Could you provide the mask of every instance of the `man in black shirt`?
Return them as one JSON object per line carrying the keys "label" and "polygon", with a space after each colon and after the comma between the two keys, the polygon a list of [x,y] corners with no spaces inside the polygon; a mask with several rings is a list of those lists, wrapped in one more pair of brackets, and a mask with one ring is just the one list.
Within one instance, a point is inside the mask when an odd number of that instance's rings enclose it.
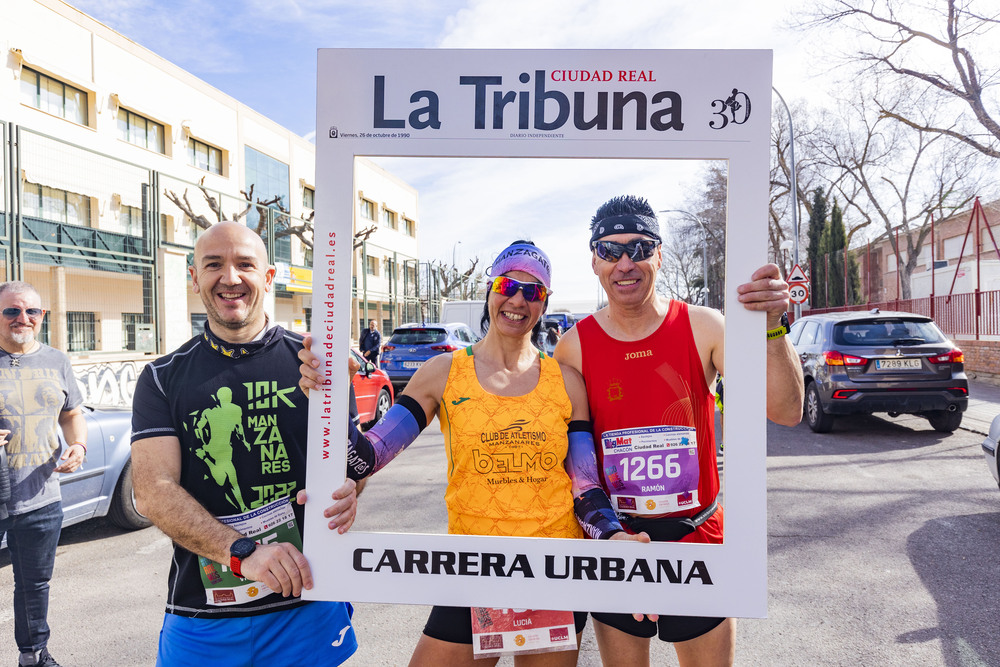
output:
{"label": "man in black shirt", "polygon": [[[157,665],[341,664],[358,646],[350,620],[351,607],[342,602],[306,602],[297,597],[313,583],[309,566],[300,550],[303,507],[288,501],[304,486],[307,430],[307,399],[297,387],[301,336],[269,324],[262,305],[273,284],[274,271],[260,237],[241,223],[220,221],[198,238],[191,270],[193,290],[200,295],[209,317],[204,333],[146,367],[138,380],[133,403],[132,458],[137,508],[174,541],[165,618],[159,644]],[[333,494],[336,503],[326,513],[342,533],[351,525],[356,509],[356,486],[349,480]]]}
{"label": "man in black shirt", "polygon": [[376,320],[370,320],[368,329],[362,333],[359,343],[362,353],[365,359],[377,365],[381,346],[381,333],[377,330]]}

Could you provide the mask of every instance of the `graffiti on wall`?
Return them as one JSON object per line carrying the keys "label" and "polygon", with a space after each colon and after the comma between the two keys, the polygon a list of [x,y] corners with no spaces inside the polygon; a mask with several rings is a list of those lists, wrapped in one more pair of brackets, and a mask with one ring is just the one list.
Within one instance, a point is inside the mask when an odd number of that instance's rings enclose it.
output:
{"label": "graffiti on wall", "polygon": [[74,365],[73,370],[85,403],[97,406],[114,406],[131,407],[136,384],[139,374],[148,361],[118,361],[88,364]]}

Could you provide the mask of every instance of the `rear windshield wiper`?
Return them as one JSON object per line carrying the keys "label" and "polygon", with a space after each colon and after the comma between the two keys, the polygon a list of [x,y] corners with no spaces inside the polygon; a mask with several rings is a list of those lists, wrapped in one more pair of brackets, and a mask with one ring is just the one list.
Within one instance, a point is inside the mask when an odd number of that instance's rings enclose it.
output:
{"label": "rear windshield wiper", "polygon": [[892,343],[894,346],[909,345],[921,344],[926,342],[925,338],[913,337],[908,338],[902,338],[894,339]]}

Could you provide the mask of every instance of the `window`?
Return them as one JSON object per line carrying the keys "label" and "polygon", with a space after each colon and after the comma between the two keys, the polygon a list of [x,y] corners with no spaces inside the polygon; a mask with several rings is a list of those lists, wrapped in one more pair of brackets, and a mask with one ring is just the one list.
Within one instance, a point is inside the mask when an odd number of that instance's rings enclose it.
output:
{"label": "window", "polygon": [[143,221],[142,210],[136,207],[121,205],[119,215],[119,221],[122,231],[128,235],[139,236],[143,236]]}
{"label": "window", "polygon": [[199,336],[204,333],[207,320],[207,314],[203,313],[191,313],[191,324],[192,336]]}
{"label": "window", "polygon": [[375,203],[365,199],[360,199],[360,205],[359,212],[362,217],[374,221],[375,219]]}
{"label": "window", "polygon": [[65,223],[82,226],[90,226],[91,218],[90,198],[86,196],[40,185],[25,182],[23,187],[22,206],[22,211],[25,216],[37,218],[52,222]]}
{"label": "window", "polygon": [[303,207],[309,209],[314,209],[315,207],[314,203],[315,193],[313,189],[309,187],[303,186]]}
{"label": "window", "polygon": [[396,213],[387,209],[384,209],[383,214],[383,224],[391,229],[397,229]]}
{"label": "window", "polygon": [[373,276],[378,276],[378,258],[371,256],[366,256],[366,274]]}
{"label": "window", "polygon": [[96,349],[96,318],[94,312],[75,312],[69,311],[67,315],[68,337],[68,352],[92,351]]}
{"label": "window", "polygon": [[188,158],[189,164],[197,168],[217,174],[222,175],[222,150],[189,137],[188,144]]}
{"label": "window", "polygon": [[[261,201],[278,200],[268,208],[274,211],[289,211],[290,203],[290,173],[288,165],[246,145],[245,150],[245,178],[247,189],[253,186],[254,199]],[[274,250],[272,260],[291,264],[291,237],[287,235],[274,238],[273,243]],[[247,225],[255,229],[259,223],[264,223],[264,229],[269,227],[268,219],[276,220],[278,215],[261,206],[255,206],[246,218]],[[268,242],[267,235],[270,231],[261,233],[266,245]]]}
{"label": "window", "polygon": [[307,307],[303,309],[304,313],[305,326],[307,331],[311,331],[311,324],[312,308]]}
{"label": "window", "polygon": [[813,345],[821,339],[820,332],[820,325],[816,322],[807,322],[799,339],[798,344],[801,345]]}
{"label": "window", "polygon": [[141,313],[122,313],[122,334],[123,350],[137,351],[137,326],[147,324],[145,316]]}
{"label": "window", "polygon": [[415,237],[415,228],[416,226],[415,221],[407,218],[403,218],[404,231],[406,235],[411,237]]}
{"label": "window", "polygon": [[793,345],[798,344],[798,338],[802,331],[804,327],[804,322],[800,320],[793,322],[790,328],[788,336]]}
{"label": "window", "polygon": [[117,125],[119,139],[141,147],[161,153],[165,153],[165,134],[163,125],[121,107],[118,112]]}
{"label": "window", "polygon": [[46,310],[44,314],[40,331],[37,338],[42,344],[50,345],[50,311]]}
{"label": "window", "polygon": [[38,109],[83,125],[88,125],[88,97],[86,92],[28,68],[22,66],[21,79],[21,93],[23,102]]}

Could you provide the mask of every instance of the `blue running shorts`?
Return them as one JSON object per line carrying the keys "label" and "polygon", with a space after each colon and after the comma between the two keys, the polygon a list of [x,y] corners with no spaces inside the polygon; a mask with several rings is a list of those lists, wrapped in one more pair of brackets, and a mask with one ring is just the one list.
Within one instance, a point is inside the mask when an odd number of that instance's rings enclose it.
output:
{"label": "blue running shorts", "polygon": [[201,618],[165,614],[159,640],[156,667],[189,667],[193,665],[210,665],[214,667],[276,667],[306,665],[340,665],[356,651],[358,644],[351,622],[352,606],[342,602],[313,602],[286,610],[238,618]]}

